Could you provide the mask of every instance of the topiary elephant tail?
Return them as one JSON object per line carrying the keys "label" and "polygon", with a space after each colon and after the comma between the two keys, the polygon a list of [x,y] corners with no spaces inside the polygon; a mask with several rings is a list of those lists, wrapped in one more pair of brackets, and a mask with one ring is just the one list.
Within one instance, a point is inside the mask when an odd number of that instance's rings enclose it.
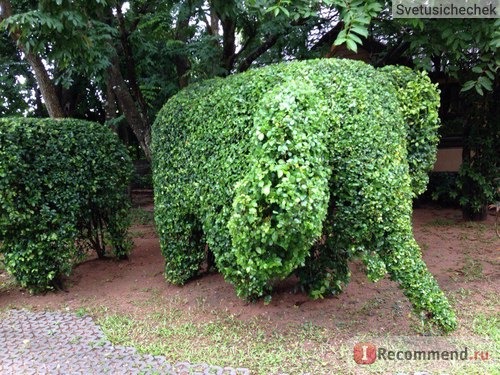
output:
{"label": "topiary elephant tail", "polygon": [[308,82],[291,80],[282,83],[263,96],[254,117],[254,133],[249,172],[236,184],[233,205],[233,212],[228,225],[232,239],[233,250],[236,263],[233,269],[224,273],[235,285],[239,296],[249,298],[261,296],[266,293],[269,280],[286,277],[303,264],[312,244],[322,234],[322,224],[326,215],[329,198],[328,182],[331,174],[327,153],[328,122],[324,117],[328,110],[319,90]]}

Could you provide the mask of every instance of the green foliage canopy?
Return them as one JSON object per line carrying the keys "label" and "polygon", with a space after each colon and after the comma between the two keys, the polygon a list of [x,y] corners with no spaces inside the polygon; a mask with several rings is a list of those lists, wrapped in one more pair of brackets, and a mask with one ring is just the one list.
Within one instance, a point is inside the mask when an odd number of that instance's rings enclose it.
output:
{"label": "green foliage canopy", "polygon": [[127,215],[129,206],[126,191],[131,174],[131,163],[125,148],[110,130],[99,124],[73,119],[58,120],[15,118],[0,119],[0,251],[3,255],[7,271],[14,275],[21,286],[37,291],[52,287],[61,275],[69,273],[74,261],[89,248],[96,250],[101,257],[105,255],[106,247],[105,232],[109,243],[114,249],[115,256],[126,257],[129,247],[126,232],[128,225]]}
{"label": "green foliage canopy", "polygon": [[252,299],[270,293],[274,280],[284,278],[295,272],[304,288],[316,298],[340,291],[350,276],[347,261],[359,257],[364,261],[370,280],[380,279],[386,272],[399,283],[417,311],[426,313],[444,330],[454,329],[456,322],[448,302],[422,260],[419,248],[413,237],[411,224],[412,198],[426,187],[427,173],[434,161],[437,141],[439,95],[426,76],[405,68],[393,67],[377,70],[367,64],[346,60],[324,59],[280,64],[194,85],[174,96],[161,110],[153,127],[155,214],[163,253],[166,259],[166,279],[172,283],[183,284],[197,273],[205,259],[205,244],[214,253],[217,266],[227,280],[233,283],[239,296]]}
{"label": "green foliage canopy", "polygon": [[116,36],[116,30],[100,20],[107,11],[107,1],[101,0],[86,1],[50,0],[45,0],[29,4],[14,4],[16,13],[2,22],[2,26],[11,34],[15,34],[26,53],[32,52],[44,55],[48,61],[57,63],[58,73],[64,73],[56,78],[68,87],[74,75],[81,74],[93,76],[105,70],[109,63],[109,46],[112,38]]}

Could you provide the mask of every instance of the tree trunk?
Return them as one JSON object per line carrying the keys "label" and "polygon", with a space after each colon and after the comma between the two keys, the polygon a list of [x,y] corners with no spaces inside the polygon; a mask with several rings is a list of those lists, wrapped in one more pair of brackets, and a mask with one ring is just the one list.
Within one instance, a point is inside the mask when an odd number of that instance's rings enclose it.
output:
{"label": "tree trunk", "polygon": [[106,99],[104,103],[104,107],[105,111],[106,121],[109,121],[115,119],[118,115],[118,108],[116,102],[116,97],[113,90],[112,86],[108,84],[106,84]]}
{"label": "tree trunk", "polygon": [[[108,84],[106,84],[106,99],[104,104],[105,114],[106,121],[111,121],[116,119],[119,115],[119,111],[115,94],[112,87]],[[126,146],[130,146],[129,130],[128,125],[120,121],[112,127],[113,131],[117,134],[120,139]]]}
{"label": "tree trunk", "polygon": [[[187,57],[184,53],[174,55],[173,60],[176,67],[176,72],[177,72],[179,88],[183,88],[188,86],[189,82],[189,70],[191,65]],[[188,17],[182,19],[180,18],[178,19],[176,27],[176,40],[186,43],[188,39],[187,31],[186,31],[189,26],[190,15],[186,16]]]}
{"label": "tree trunk", "polygon": [[210,22],[209,26],[211,34],[211,35],[215,36],[219,36],[219,18],[215,10],[214,10],[212,6],[210,9]]}
{"label": "tree trunk", "polygon": [[[11,33],[12,38],[17,43],[18,47],[25,55],[28,62],[33,70],[37,82],[47,109],[48,113],[51,118],[59,118],[64,117],[64,113],[56,92],[55,86],[50,78],[41,58],[37,55],[31,52],[26,52],[19,38],[19,33]],[[12,8],[10,0],[0,0],[0,22],[12,16]]]}
{"label": "tree trunk", "polygon": [[124,17],[122,13],[121,6],[116,6],[116,15],[120,30],[120,38],[126,65],[125,76],[129,84],[130,90],[134,99],[139,106],[143,116],[147,118],[148,107],[138,83],[136,71],[136,64],[131,45],[129,40],[130,32],[127,30]]}
{"label": "tree trunk", "polygon": [[273,46],[278,40],[280,36],[279,34],[272,34],[259,46],[254,50],[248,54],[244,60],[239,64],[238,68],[238,72],[243,72],[249,69],[252,63],[259,57]]}
{"label": "tree trunk", "polygon": [[223,47],[222,66],[226,72],[226,75],[229,75],[234,65],[236,46],[235,32],[236,32],[236,22],[228,17],[223,17],[225,18],[221,18],[223,29]]}
{"label": "tree trunk", "polygon": [[146,117],[140,112],[130,92],[127,84],[124,79],[120,70],[118,58],[116,57],[112,60],[112,65],[108,68],[107,75],[107,85],[112,88],[114,94],[119,107],[124,115],[127,122],[137,138],[140,146],[146,156],[147,160],[151,160],[150,146],[151,136],[151,129]]}
{"label": "tree trunk", "polygon": [[32,53],[26,53],[26,58],[33,70],[44,101],[49,115],[52,118],[60,118],[65,117],[57,95],[55,87],[46,70],[40,57]]}

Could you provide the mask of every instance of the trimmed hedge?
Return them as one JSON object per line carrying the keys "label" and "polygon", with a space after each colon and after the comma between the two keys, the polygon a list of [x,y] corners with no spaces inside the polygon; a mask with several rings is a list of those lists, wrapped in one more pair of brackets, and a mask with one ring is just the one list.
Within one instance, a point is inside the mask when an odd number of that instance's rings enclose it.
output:
{"label": "trimmed hedge", "polygon": [[445,297],[423,262],[411,227],[412,199],[426,188],[427,173],[434,161],[437,144],[439,94],[426,76],[401,67],[390,67],[378,70],[364,63],[350,60],[323,59],[279,64],[193,85],[174,96],[161,110],[154,125],[152,142],[156,219],[162,251],[166,259],[166,280],[181,285],[198,273],[206,258],[206,243],[215,256],[216,265],[227,280],[234,284],[238,295],[250,299],[269,295],[274,281],[295,273],[306,290],[315,298],[339,292],[350,277],[348,260],[361,257],[371,280],[381,279],[388,271],[391,278],[398,281],[417,312],[422,312],[446,331],[456,327],[455,317]]}
{"label": "trimmed hedge", "polygon": [[111,131],[100,124],[71,119],[56,120],[44,119],[7,118],[0,120],[0,248],[7,271],[15,276],[20,285],[36,292],[52,288],[57,285],[60,276],[69,273],[74,262],[89,249],[95,249],[100,257],[106,256],[106,242],[112,246],[117,257],[126,257],[130,248],[130,242],[127,237],[129,203],[126,192],[133,169],[125,148]]}

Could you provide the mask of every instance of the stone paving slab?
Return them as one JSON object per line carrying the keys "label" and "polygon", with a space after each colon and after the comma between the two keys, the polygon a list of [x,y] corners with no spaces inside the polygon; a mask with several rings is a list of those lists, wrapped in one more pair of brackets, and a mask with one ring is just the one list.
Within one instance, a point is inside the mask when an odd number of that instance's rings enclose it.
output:
{"label": "stone paving slab", "polygon": [[196,375],[200,374],[243,375],[251,374],[249,369],[212,366],[205,364],[193,364],[186,362],[168,363],[165,357],[138,354],[133,347],[113,346],[90,316],[80,317],[73,314],[60,312],[32,312],[25,310],[10,310],[0,321],[0,375],[67,375],[87,375],[162,374]]}

